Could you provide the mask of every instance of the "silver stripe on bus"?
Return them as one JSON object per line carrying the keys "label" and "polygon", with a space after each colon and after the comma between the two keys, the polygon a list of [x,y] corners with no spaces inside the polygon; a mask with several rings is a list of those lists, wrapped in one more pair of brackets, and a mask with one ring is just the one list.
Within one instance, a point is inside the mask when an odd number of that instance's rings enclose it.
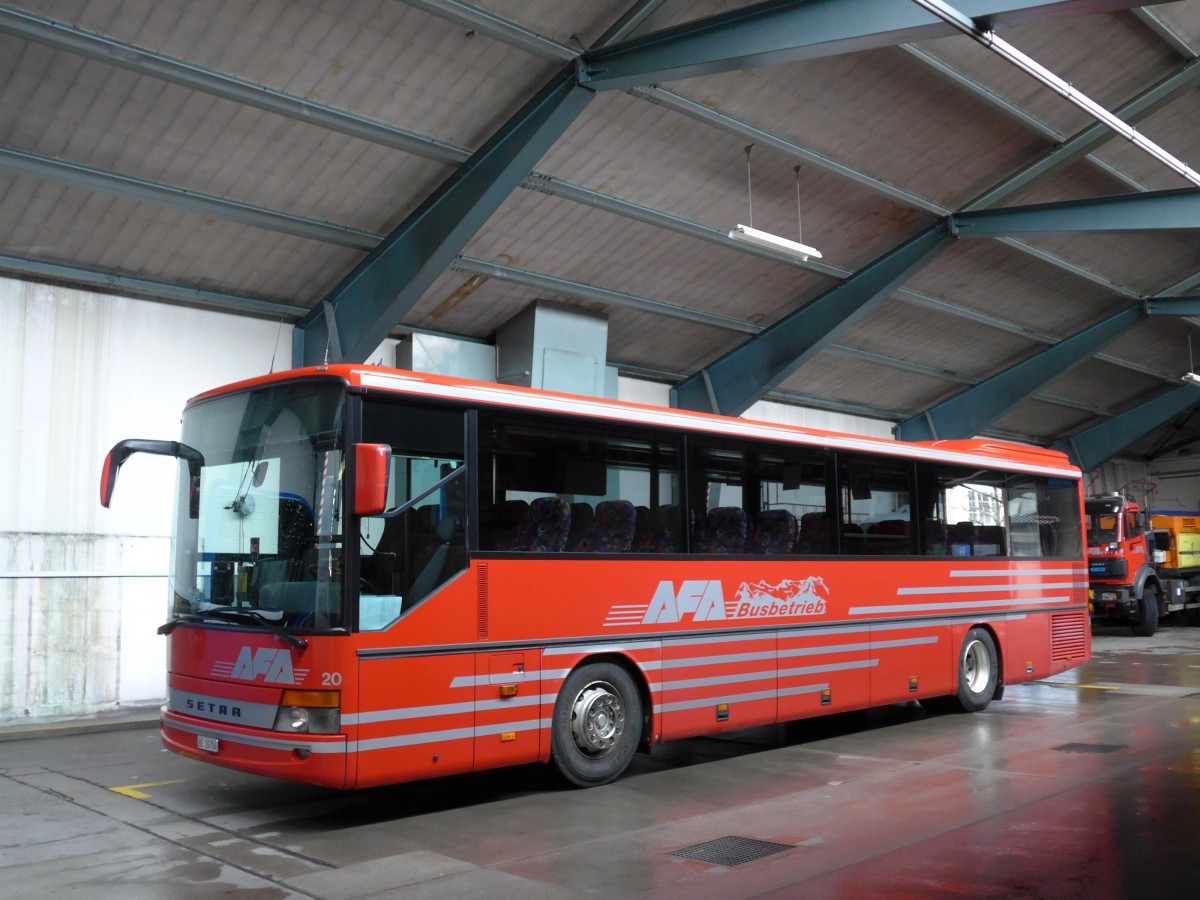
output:
{"label": "silver stripe on bus", "polygon": [[341,754],[351,745],[345,741],[309,743],[292,739],[249,736],[218,729],[201,727],[172,720],[164,720],[164,726],[184,732],[216,738],[231,743],[258,747],[275,750],[291,751],[297,749],[306,750],[314,754]]}
{"label": "silver stripe on bus", "polygon": [[616,652],[623,652],[656,651],[660,648],[660,643],[654,639],[637,642],[624,641],[616,643],[595,643],[558,645],[545,648],[542,656],[561,656],[579,653]]}
{"label": "silver stripe on bus", "polygon": [[342,715],[341,722],[347,725],[362,725],[382,722],[408,720],[416,718],[445,716],[476,712],[483,712],[505,708],[519,708],[555,702],[557,694],[542,694],[515,698],[414,707],[370,711],[358,714]]}
{"label": "silver stripe on bus", "polygon": [[897,595],[925,595],[982,593],[1002,591],[1017,592],[1022,592],[1046,590],[1069,589],[1077,587],[1074,582],[1056,583],[1043,583],[1032,584],[1006,584],[963,586],[902,587],[897,589]]}
{"label": "silver stripe on bus", "polygon": [[849,615],[863,615],[882,612],[912,612],[1006,606],[1007,605],[1029,605],[1071,603],[1073,598],[1067,596],[1057,597],[1013,598],[994,600],[965,601],[949,603],[909,604],[863,607],[852,607],[849,611]]}
{"label": "silver stripe on bus", "polygon": [[939,639],[936,635],[866,643],[825,645],[815,647],[784,649],[754,653],[730,654],[670,660],[664,661],[662,665],[663,670],[757,661],[853,652],[867,652],[884,648],[914,646],[937,643]]}
{"label": "silver stripe on bus", "polygon": [[350,743],[353,750],[363,752],[447,741],[463,740],[512,732],[539,730],[550,726],[550,719],[505,723],[474,728],[464,728],[364,740]]}
{"label": "silver stripe on bus", "polygon": [[664,682],[659,686],[662,691],[684,690],[688,689],[769,679],[795,677],[806,675],[877,667],[879,659],[870,659],[790,669],[774,669],[706,678],[691,679],[673,682]]}
{"label": "silver stripe on bus", "polygon": [[1024,577],[1033,575],[1046,576],[1058,576],[1062,575],[1083,577],[1087,574],[1085,569],[1000,569],[996,570],[952,570],[948,575],[953,578],[963,578],[1003,576]]}
{"label": "silver stripe on bus", "polygon": [[781,689],[777,691],[769,691],[701,699],[659,704],[654,706],[655,714],[710,707],[718,703],[740,703],[817,693],[829,688],[828,682],[823,684],[804,685]]}

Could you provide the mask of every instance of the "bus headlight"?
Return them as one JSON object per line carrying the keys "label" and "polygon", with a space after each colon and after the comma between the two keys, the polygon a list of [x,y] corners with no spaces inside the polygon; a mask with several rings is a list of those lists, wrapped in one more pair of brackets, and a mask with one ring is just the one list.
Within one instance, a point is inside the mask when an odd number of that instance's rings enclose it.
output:
{"label": "bus headlight", "polygon": [[340,730],[340,693],[335,691],[293,691],[289,690],[284,692],[274,725],[274,730],[282,732],[298,734],[337,734]]}

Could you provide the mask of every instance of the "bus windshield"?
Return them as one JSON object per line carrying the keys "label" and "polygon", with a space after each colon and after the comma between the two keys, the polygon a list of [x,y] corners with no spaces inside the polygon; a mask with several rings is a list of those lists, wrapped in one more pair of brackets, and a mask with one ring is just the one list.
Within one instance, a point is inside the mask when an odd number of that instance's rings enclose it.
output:
{"label": "bus windshield", "polygon": [[184,411],[182,441],[199,452],[204,461],[197,474],[181,460],[173,537],[171,581],[173,618],[234,622],[241,626],[311,630],[340,629],[345,623],[342,583],[342,415],[344,388],[336,383],[302,382],[265,388],[199,402]]}

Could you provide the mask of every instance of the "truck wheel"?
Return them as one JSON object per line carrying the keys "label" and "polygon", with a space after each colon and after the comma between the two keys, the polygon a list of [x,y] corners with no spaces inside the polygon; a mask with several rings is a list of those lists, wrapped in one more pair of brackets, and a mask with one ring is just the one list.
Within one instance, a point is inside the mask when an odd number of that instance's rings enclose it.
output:
{"label": "truck wheel", "polygon": [[613,781],[626,769],[637,748],[642,729],[642,706],[640,694],[632,678],[625,669],[611,663],[592,663],[575,670],[565,681],[558,695],[552,721],[552,761],[562,776],[571,784],[581,787],[599,786]]}
{"label": "truck wheel", "polygon": [[1158,590],[1155,586],[1147,584],[1143,591],[1143,596],[1139,604],[1139,620],[1132,628],[1133,636],[1152,636],[1156,631],[1158,626],[1159,608]]}

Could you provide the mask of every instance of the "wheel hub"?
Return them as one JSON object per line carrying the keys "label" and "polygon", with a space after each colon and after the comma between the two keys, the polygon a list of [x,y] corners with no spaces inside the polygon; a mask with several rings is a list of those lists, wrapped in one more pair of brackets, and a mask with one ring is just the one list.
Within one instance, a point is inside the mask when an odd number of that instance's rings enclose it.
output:
{"label": "wheel hub", "polygon": [[963,665],[965,679],[967,686],[972,693],[979,693],[986,689],[991,677],[991,664],[989,655],[985,646],[979,640],[971,642],[965,651]]}
{"label": "wheel hub", "polygon": [[572,735],[575,743],[581,752],[592,757],[599,757],[608,754],[617,743],[624,731],[625,725],[625,711],[620,698],[609,684],[594,683],[584,688],[577,696],[572,707]]}

